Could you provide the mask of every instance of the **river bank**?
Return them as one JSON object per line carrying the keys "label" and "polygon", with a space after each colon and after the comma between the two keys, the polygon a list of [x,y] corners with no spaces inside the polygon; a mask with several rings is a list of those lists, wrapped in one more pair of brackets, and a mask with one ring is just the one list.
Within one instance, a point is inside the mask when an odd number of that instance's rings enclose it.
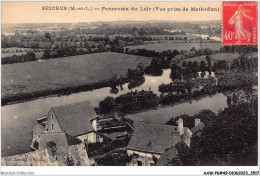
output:
{"label": "river bank", "polygon": [[14,64],[4,65],[1,66],[2,72],[2,84],[1,88],[2,98],[2,105],[21,102],[35,99],[36,98],[57,95],[66,95],[77,92],[96,89],[109,86],[109,81],[113,75],[123,76],[122,77],[127,79],[127,73],[129,68],[135,68],[140,63],[144,64],[144,66],[149,66],[152,58],[138,56],[134,56],[117,53],[108,52],[104,53],[97,53],[90,55],[74,56],[63,58],[50,59],[43,62],[34,61]]}
{"label": "river bank", "polygon": [[[44,98],[58,96],[63,96],[81,92],[86,91],[91,91],[93,90],[111,86],[111,81],[105,80],[104,81],[96,83],[90,84],[81,85],[69,87],[54,89],[49,90],[37,91],[36,92],[20,94],[3,97],[2,98],[2,106],[13,104],[20,103],[33,100],[40,98]],[[130,79],[123,79],[122,82],[124,84],[130,81],[128,80]]]}

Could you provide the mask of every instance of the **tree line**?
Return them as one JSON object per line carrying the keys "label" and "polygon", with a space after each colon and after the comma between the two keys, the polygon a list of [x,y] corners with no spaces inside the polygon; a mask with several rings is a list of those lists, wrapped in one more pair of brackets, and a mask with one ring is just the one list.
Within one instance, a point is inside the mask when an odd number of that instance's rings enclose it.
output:
{"label": "tree line", "polygon": [[141,90],[143,91],[137,91],[137,90],[134,92],[132,91],[126,94],[121,95],[118,97],[114,98],[109,96],[104,99],[104,100],[100,102],[99,107],[101,113],[108,113],[117,112],[130,113],[136,111],[145,109],[149,109],[153,107],[157,107],[158,104],[157,95],[155,94],[151,91],[147,91]]}
{"label": "tree line", "polygon": [[24,62],[33,61],[37,60],[35,53],[31,52],[28,52],[28,53],[20,55],[15,55],[2,58],[1,59],[1,63],[2,65],[6,64],[10,64]]}

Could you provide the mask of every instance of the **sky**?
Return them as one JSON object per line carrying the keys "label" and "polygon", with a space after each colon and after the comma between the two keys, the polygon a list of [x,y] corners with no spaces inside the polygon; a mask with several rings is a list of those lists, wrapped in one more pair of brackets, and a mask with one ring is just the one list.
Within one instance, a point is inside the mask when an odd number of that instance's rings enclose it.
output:
{"label": "sky", "polygon": [[[199,1],[195,2],[157,2],[144,2],[135,2],[131,1],[125,2],[106,1],[102,2],[68,2],[45,2],[27,1],[21,2],[2,2],[2,24],[19,23],[71,23],[84,22],[107,21],[122,21],[126,20],[135,21],[160,20],[185,21],[200,21],[217,20],[221,20],[222,16],[221,11],[221,2],[203,2]],[[66,10],[42,10],[44,6],[65,6],[68,8],[73,6],[76,8],[80,7],[87,8],[99,8],[100,10],[93,11],[83,10],[72,11]],[[190,9],[192,6],[197,8],[204,7],[220,8],[220,12],[213,11],[195,12],[191,12]],[[111,8],[118,8],[125,7],[129,8],[129,11],[101,11],[102,7]],[[183,9],[185,6],[190,11],[171,11],[167,12],[168,8],[175,8],[173,7]],[[165,8],[167,11],[152,11],[156,7]],[[150,11],[141,11],[141,7],[144,10],[146,7],[151,8]],[[137,8],[137,11],[131,11],[132,7]]]}

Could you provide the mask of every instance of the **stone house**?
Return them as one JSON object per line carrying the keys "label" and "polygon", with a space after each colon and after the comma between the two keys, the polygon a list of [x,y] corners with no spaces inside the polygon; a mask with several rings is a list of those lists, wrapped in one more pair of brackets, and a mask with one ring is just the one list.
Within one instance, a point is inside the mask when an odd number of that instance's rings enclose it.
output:
{"label": "stone house", "polygon": [[182,143],[189,148],[190,147],[191,137],[196,133],[201,131],[204,125],[199,119],[195,119],[195,127],[191,130],[188,128],[183,126],[183,119],[180,118],[178,121],[178,126],[165,125],[145,122],[140,122],[135,125],[135,129],[127,147],[127,153],[129,157],[132,157],[132,160],[126,165],[133,166],[151,166],[155,165],[160,158],[166,151],[175,149],[175,145]]}
{"label": "stone house", "polygon": [[54,134],[61,135],[65,136],[70,141],[78,142],[79,141],[83,143],[90,143],[103,142],[103,136],[97,133],[97,119],[98,115],[96,113],[94,109],[89,101],[85,101],[77,103],[64,105],[51,108],[50,112],[46,116],[35,121],[35,125],[33,131],[33,140],[31,146],[32,149],[42,149],[46,145],[45,143],[50,141],[57,142],[58,138],[53,139]]}

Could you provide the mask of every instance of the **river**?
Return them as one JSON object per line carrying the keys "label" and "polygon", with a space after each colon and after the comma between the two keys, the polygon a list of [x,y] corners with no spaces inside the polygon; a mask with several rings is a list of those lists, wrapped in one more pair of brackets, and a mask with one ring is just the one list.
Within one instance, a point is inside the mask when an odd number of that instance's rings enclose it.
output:
{"label": "river", "polygon": [[139,121],[143,121],[157,123],[165,124],[169,119],[185,114],[189,115],[193,115],[199,113],[202,109],[207,109],[211,110],[216,113],[221,109],[223,109],[227,107],[227,98],[224,94],[220,93],[218,93],[212,96],[213,97],[208,96],[197,101],[198,100],[192,100],[190,104],[190,102],[186,102],[171,106],[166,106],[158,108],[159,109],[151,110],[127,116],[135,122]]}
{"label": "river", "polygon": [[[57,106],[74,103],[87,100],[90,100],[94,107],[98,107],[99,102],[107,96],[117,97],[130,91],[128,88],[128,82],[122,86],[123,90],[119,88],[119,92],[116,94],[111,94],[109,87],[71,94],[67,96],[57,96],[41,98],[16,104],[7,105],[2,107],[2,131],[1,129],[2,139],[1,144],[2,156],[8,156],[31,151],[29,147],[32,139],[33,121],[47,114],[52,107]],[[198,112],[203,109],[210,109],[216,112],[221,108],[226,108],[226,97],[222,94],[217,94],[211,97],[206,97],[196,101],[192,101],[192,105],[188,102],[179,104],[174,106],[170,106],[159,108],[156,110],[152,110],[137,114],[132,117],[134,121],[138,118],[143,119],[145,118],[150,121],[154,121],[164,123],[172,117],[186,113],[191,115]],[[148,90],[150,89],[159,96],[158,86],[162,84],[162,83],[167,84],[171,82],[170,75],[170,69],[166,69],[161,76],[153,76],[145,75],[145,82],[140,86],[131,90]]]}

